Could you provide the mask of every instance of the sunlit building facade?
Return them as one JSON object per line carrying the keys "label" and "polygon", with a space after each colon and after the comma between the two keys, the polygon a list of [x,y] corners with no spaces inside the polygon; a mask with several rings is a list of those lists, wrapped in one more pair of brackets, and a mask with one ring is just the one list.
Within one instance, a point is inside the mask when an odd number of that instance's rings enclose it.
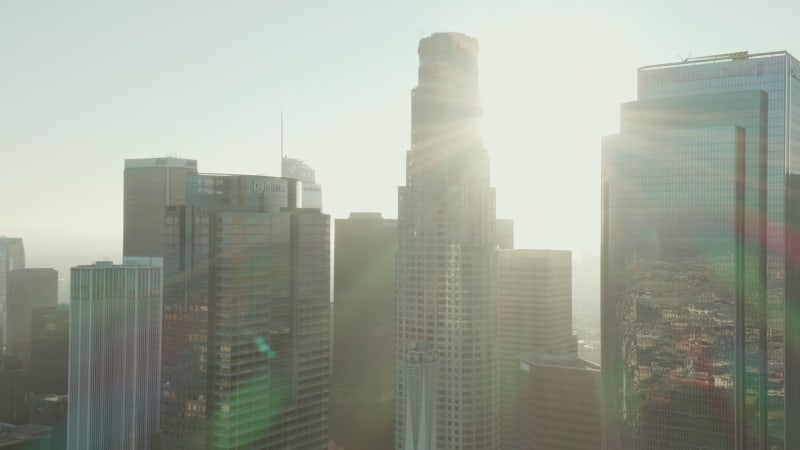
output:
{"label": "sunlit building facade", "polygon": [[[437,33],[419,42],[418,86],[412,91],[411,148],[407,155],[406,185],[399,188],[397,287],[395,329],[397,392],[395,420],[395,446],[396,450],[495,449],[499,447],[499,393],[497,365],[495,191],[490,185],[488,153],[483,145],[480,125],[482,109],[478,86],[478,41],[460,33]],[[425,375],[421,376],[417,365],[420,351],[425,352]],[[425,405],[432,400],[427,392],[436,392],[431,411]]]}
{"label": "sunlit building facade", "polygon": [[187,176],[186,205],[166,209],[166,224],[161,449],[326,449],[327,443],[330,342],[330,218],[316,209],[299,208],[298,181],[264,176],[198,174]]}
{"label": "sunlit building facade", "polygon": [[603,139],[602,327],[604,400],[604,448],[647,449],[676,448],[746,448],[785,449],[800,448],[800,432],[795,425],[800,419],[800,327],[796,326],[800,317],[800,240],[795,236],[800,220],[800,108],[800,63],[785,52],[753,54],[742,52],[641,68],[638,75],[638,100],[621,106],[620,134]]}

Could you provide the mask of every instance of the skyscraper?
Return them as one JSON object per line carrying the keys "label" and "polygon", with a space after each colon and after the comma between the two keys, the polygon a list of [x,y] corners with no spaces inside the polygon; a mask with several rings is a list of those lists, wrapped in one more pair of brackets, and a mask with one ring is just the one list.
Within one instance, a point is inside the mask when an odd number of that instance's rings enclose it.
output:
{"label": "skyscraper", "polygon": [[197,173],[197,161],[171,157],[130,159],[125,160],[124,179],[123,232],[123,256],[163,256],[164,238],[164,212],[166,206],[185,204],[185,175]]}
{"label": "skyscraper", "polygon": [[[397,450],[464,449],[496,449],[499,445],[498,420],[499,395],[498,388],[496,325],[496,283],[495,192],[489,183],[489,157],[483,145],[480,124],[482,110],[478,87],[478,40],[460,33],[437,33],[419,42],[418,86],[412,91],[411,148],[407,155],[406,185],[399,188],[396,324],[396,351],[397,397],[395,438]],[[429,389],[437,394],[434,400],[424,394]],[[425,405],[433,400],[432,411]]]}
{"label": "skyscraper", "polygon": [[7,351],[16,354],[22,361],[25,367],[30,368],[32,316],[32,310],[39,307],[54,306],[58,303],[58,275],[56,270],[49,268],[27,268],[14,270],[7,272]]}
{"label": "skyscraper", "polygon": [[281,176],[283,177],[296,179],[302,181],[302,190],[301,207],[306,208],[315,208],[322,209],[322,195],[321,186],[316,182],[315,171],[307,164],[302,160],[291,158],[284,156],[282,159],[282,167]]}
{"label": "skyscraper", "polygon": [[2,354],[5,347],[6,323],[7,272],[11,270],[20,269],[25,267],[25,255],[23,242],[21,238],[13,238],[0,236],[0,354]]}
{"label": "skyscraper", "polygon": [[334,304],[334,374],[332,382],[331,433],[337,444],[348,450],[390,449],[393,445],[394,427],[394,326],[395,258],[397,243],[397,220],[384,219],[380,213],[351,213],[348,219],[337,219],[335,225]]}
{"label": "skyscraper", "polygon": [[798,181],[800,145],[800,63],[786,52],[754,54],[739,52],[639,68],[638,100],[621,106],[620,134],[603,139],[602,331],[602,366],[605,392],[604,441],[605,448],[743,448],[800,449],[800,378],[800,304],[800,241],[794,234],[800,224],[800,185]]}
{"label": "skyscraper", "polygon": [[570,251],[518,249],[500,251],[498,255],[499,275],[498,290],[498,336],[501,400],[501,420],[503,448],[511,448],[515,433],[515,402],[518,394],[515,381],[519,355],[532,352],[577,357],[577,340],[572,333],[572,264]]}
{"label": "skyscraper", "polygon": [[161,441],[162,449],[326,449],[329,387],[330,267],[330,218],[316,209],[299,208],[298,181],[257,175],[187,175],[186,205],[169,207],[166,216],[166,237]]}
{"label": "skyscraper", "polygon": [[161,269],[156,266],[140,264],[136,259],[128,259],[120,266],[109,262],[73,267],[71,271],[69,373],[67,443],[67,450],[110,448],[131,450],[149,448],[151,435],[158,428],[159,368],[161,325]]}

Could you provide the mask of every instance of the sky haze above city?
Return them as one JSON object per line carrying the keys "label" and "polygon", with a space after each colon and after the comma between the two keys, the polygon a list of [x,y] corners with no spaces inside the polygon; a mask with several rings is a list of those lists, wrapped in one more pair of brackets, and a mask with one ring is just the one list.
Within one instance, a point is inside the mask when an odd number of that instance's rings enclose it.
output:
{"label": "sky haze above city", "polygon": [[187,1],[112,3],[88,0],[79,4],[30,0],[0,1],[0,208],[0,235],[24,237],[28,267],[56,267],[65,278],[64,268],[107,258],[121,260],[123,159],[172,155],[197,160],[200,172],[279,175],[282,110],[285,154],[309,163],[323,189],[324,211],[337,219],[356,211],[379,211],[386,217],[397,217],[397,186],[405,184],[405,154],[410,144],[410,92],[416,84],[418,40],[438,31],[459,31],[479,39],[481,90],[484,101],[484,140],[492,162],[492,183],[497,189],[497,217],[515,219],[517,247],[568,249],[577,257],[599,255],[600,137],[617,132],[619,104],[636,98],[636,67],[698,56],[747,50],[752,53],[783,50],[800,57],[800,37],[796,25],[800,4],[789,1],[752,2],[741,5],[721,1],[693,2],[490,1],[432,2]]}

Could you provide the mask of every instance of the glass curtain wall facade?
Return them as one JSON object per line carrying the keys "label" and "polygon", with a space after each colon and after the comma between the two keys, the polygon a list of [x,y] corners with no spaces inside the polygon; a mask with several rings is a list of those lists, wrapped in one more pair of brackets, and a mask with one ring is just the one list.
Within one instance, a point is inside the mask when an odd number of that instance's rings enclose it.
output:
{"label": "glass curtain wall facade", "polygon": [[159,391],[159,365],[161,337],[161,268],[133,264],[113,265],[110,261],[71,268],[71,288],[70,305],[67,450],[97,449],[136,449],[150,448],[152,434],[158,429]]}
{"label": "glass curtain wall facade", "polygon": [[[395,446],[396,450],[465,449],[496,449],[499,445],[499,399],[496,322],[497,272],[495,226],[495,192],[489,183],[489,158],[483,145],[480,124],[482,109],[478,86],[478,41],[461,33],[438,33],[420,41],[418,85],[412,92],[411,149],[407,154],[406,186],[399,188],[396,318],[395,317],[397,396],[395,419]],[[423,426],[414,412],[426,410],[422,395],[415,395],[415,350],[427,351],[427,383],[436,382],[434,412],[424,416],[426,422]],[[414,424],[409,422],[409,417],[416,417]]]}
{"label": "glass curtain wall facade", "polygon": [[166,208],[166,235],[162,420],[162,449],[244,449],[327,448],[327,421],[330,308],[329,273],[330,229],[329,217],[316,209],[297,209],[299,183],[294,180],[259,176],[221,175],[188,175],[186,206]]}
{"label": "glass curtain wall facade", "polygon": [[800,202],[792,183],[800,166],[800,77],[797,60],[783,52],[751,55],[741,52],[639,69],[638,101],[622,105],[620,134],[603,140],[603,241],[602,274],[603,376],[607,396],[604,435],[605,448],[799,448],[797,429],[799,392],[797,310],[798,243],[794,235]]}

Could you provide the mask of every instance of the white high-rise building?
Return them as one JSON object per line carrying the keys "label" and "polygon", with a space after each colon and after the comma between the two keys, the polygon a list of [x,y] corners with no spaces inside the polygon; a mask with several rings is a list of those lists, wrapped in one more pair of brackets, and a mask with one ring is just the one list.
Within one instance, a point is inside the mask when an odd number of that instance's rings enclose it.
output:
{"label": "white high-rise building", "polygon": [[321,185],[317,184],[314,170],[302,160],[291,158],[284,156],[282,162],[281,176],[287,178],[299,179],[302,183],[301,208],[313,208],[322,209],[322,196]]}
{"label": "white high-rise building", "polygon": [[89,449],[150,449],[152,433],[158,429],[159,412],[162,299],[160,258],[127,258],[122,266],[104,262],[71,268],[70,334],[69,355],[69,395],[67,445],[68,450]]}
{"label": "white high-rise building", "polygon": [[[490,186],[488,154],[483,145],[480,125],[482,110],[478,86],[478,40],[460,33],[438,33],[420,41],[418,86],[412,91],[412,146],[407,155],[407,184],[399,188],[399,199],[396,314],[396,360],[397,388],[395,446],[397,450],[472,449],[490,450],[499,448],[499,400],[496,321],[497,272],[495,226],[495,189]],[[413,357],[419,348],[425,348],[425,377],[420,377],[418,358]],[[424,404],[429,400],[428,392],[436,392],[432,411]]]}

